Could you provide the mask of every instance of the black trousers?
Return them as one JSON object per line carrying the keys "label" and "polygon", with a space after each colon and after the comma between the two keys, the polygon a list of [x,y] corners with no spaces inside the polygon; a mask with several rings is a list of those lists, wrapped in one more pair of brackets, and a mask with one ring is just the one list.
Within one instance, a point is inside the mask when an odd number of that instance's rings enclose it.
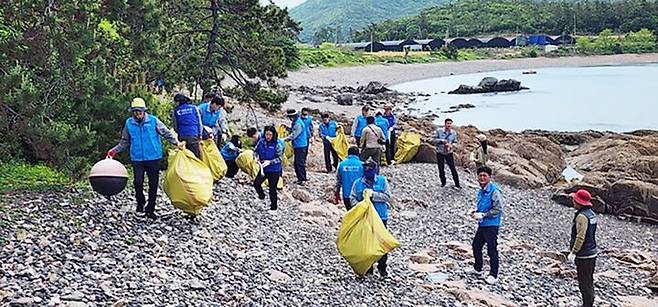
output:
{"label": "black trousers", "polygon": [[484,245],[487,244],[487,251],[490,261],[490,275],[497,278],[499,267],[499,258],[497,248],[497,240],[499,227],[491,226],[493,227],[478,227],[472,243],[473,254],[475,258],[474,269],[478,271],[482,271],[483,263],[483,257],[482,250]]}
{"label": "black trousers", "polygon": [[[337,168],[339,161],[338,155],[329,142],[323,142],[324,155],[325,165],[327,172],[331,172],[333,169],[337,169]],[[333,159],[333,164],[332,161],[332,157]]]}
{"label": "black trousers", "polygon": [[275,211],[278,207],[277,187],[281,172],[265,172],[263,176],[259,173],[255,179],[254,186],[260,199],[265,199],[264,191],[262,185],[265,180],[269,181],[268,182],[269,194],[271,204],[270,209]]}
{"label": "black trousers", "polygon": [[225,162],[227,166],[227,170],[226,177],[229,178],[234,178],[234,176],[238,173],[239,169],[235,160],[226,160]]}
{"label": "black trousers", "polygon": [[579,289],[581,293],[584,307],[592,307],[594,302],[594,294],[593,275],[595,267],[596,258],[584,259],[580,259],[576,258],[575,263],[577,270],[577,278],[579,286]]}
{"label": "black trousers", "polygon": [[386,143],[386,158],[387,164],[389,164],[390,165],[392,160],[394,160],[396,143],[396,139],[395,130],[392,130],[390,134],[389,140]]}
{"label": "black trousers", "polygon": [[186,149],[187,149],[194,153],[197,158],[201,159],[200,151],[199,138],[197,137],[184,137],[178,136],[178,140],[181,141],[185,141],[186,143]]}
{"label": "black trousers", "polygon": [[[133,161],[134,185],[137,203],[137,211],[140,212],[153,213],[155,209],[157,197],[157,192],[159,183],[160,165],[160,159],[156,160],[146,161]],[[145,209],[146,200],[143,192],[144,182],[144,174],[147,174],[149,183],[148,196],[148,204]]]}
{"label": "black trousers", "polygon": [[307,181],[306,166],[306,162],[308,151],[308,147],[303,147],[299,148],[294,148],[294,168],[296,176],[298,181]]}
{"label": "black trousers", "polygon": [[347,198],[343,198],[343,202],[345,206],[347,212],[348,211],[354,206],[351,205],[351,201],[349,197]]}
{"label": "black trousers", "polygon": [[360,158],[364,162],[368,160],[368,158],[372,158],[372,160],[378,163],[378,166],[381,162],[381,149],[377,148],[368,148],[363,150],[361,153]]}
{"label": "black trousers", "polygon": [[445,174],[444,165],[447,163],[450,169],[454,182],[457,187],[460,187],[458,175],[456,168],[455,169],[454,157],[453,153],[447,154],[443,154],[437,153],[437,161],[439,170],[439,174],[442,186],[445,186],[446,182],[446,178]]}

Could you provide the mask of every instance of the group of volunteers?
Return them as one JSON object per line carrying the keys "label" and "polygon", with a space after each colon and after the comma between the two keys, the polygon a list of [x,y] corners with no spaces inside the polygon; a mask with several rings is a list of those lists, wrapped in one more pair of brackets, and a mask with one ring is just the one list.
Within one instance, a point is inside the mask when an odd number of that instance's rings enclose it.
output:
{"label": "group of volunteers", "polygon": [[[172,111],[173,126],[177,137],[154,115],[148,114],[145,102],[140,98],[133,98],[130,109],[131,115],[125,122],[120,143],[107,152],[107,156],[114,157],[117,153],[128,150],[133,167],[134,181],[138,212],[145,212],[147,217],[155,219],[155,209],[162,151],[161,136],[173,145],[188,149],[198,157],[200,140],[214,139],[228,168],[226,177],[233,178],[239,170],[236,160],[242,151],[242,143],[239,135],[231,135],[228,128],[227,115],[223,109],[225,102],[221,95],[211,93],[204,96],[200,105],[194,105],[189,97],[177,93],[173,99],[176,105]],[[348,211],[368,196],[384,226],[388,227],[391,192],[387,178],[380,174],[380,164],[393,165],[396,148],[396,118],[392,112],[393,106],[387,103],[382,112],[371,115],[371,108],[365,105],[351,126],[352,146],[347,149],[347,157],[341,161],[331,142],[342,128],[328,113],[322,113],[317,130],[322,142],[326,173],[336,172],[335,194],[336,202],[342,202]],[[248,128],[245,135],[254,144],[254,157],[261,169],[254,179],[253,185],[260,199],[266,198],[262,183],[267,180],[271,210],[278,210],[277,185],[282,175],[285,146],[292,146],[294,170],[298,185],[304,185],[307,180],[306,164],[309,148],[314,142],[314,123],[308,109],[304,108],[299,112],[293,109],[286,110],[285,115],[291,122],[287,137],[280,137],[274,124],[266,126],[260,131],[256,128]],[[492,170],[487,164],[489,157],[487,138],[483,133],[477,136],[479,145],[470,156],[476,166],[479,188],[475,204],[468,214],[478,225],[472,244],[474,258],[473,273],[482,276],[488,284],[494,284],[498,281],[499,265],[497,239],[502,220],[504,203],[502,191],[492,180]],[[585,306],[592,306],[594,298],[593,275],[597,253],[595,236],[597,223],[596,216],[592,210],[591,195],[585,190],[580,190],[571,195],[576,214],[573,220],[568,261],[576,263],[579,286]],[[444,165],[448,165],[456,188],[461,188],[455,164],[454,151],[457,141],[457,133],[451,119],[445,119],[443,126],[438,128],[431,141],[435,144],[441,187],[446,185]],[[387,254],[377,260],[377,268],[381,277],[387,277]],[[483,273],[483,250],[486,244],[490,267],[488,273]],[[149,177],[148,204],[143,194],[144,174]],[[371,268],[366,274],[373,274]]]}

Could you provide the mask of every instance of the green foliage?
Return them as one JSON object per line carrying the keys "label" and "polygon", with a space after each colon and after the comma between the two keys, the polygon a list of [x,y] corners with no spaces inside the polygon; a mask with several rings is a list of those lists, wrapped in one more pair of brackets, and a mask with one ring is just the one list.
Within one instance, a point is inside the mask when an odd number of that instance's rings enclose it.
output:
{"label": "green foliage", "polygon": [[0,163],[0,193],[4,193],[25,190],[41,190],[61,188],[72,183],[65,174],[43,165],[30,165],[26,163],[14,162],[8,162],[6,163]]}
{"label": "green foliage", "polygon": [[521,56],[525,58],[535,58],[539,56],[539,51],[540,53],[539,47],[535,46],[530,46],[532,47],[524,48],[523,48],[521,52]]}
{"label": "green foliage", "polygon": [[300,48],[299,66],[303,65],[333,67],[360,64],[370,64],[378,62],[373,58],[365,55],[361,52],[349,51],[334,47],[329,44],[324,44],[318,48]]}
{"label": "green foliage", "polygon": [[636,32],[632,32],[622,36],[616,35],[609,29],[605,29],[597,36],[592,38],[586,37],[579,37],[576,42],[576,51],[583,54],[608,54],[631,53],[635,53],[652,52],[656,50],[656,37],[653,32],[647,29],[642,29]]}

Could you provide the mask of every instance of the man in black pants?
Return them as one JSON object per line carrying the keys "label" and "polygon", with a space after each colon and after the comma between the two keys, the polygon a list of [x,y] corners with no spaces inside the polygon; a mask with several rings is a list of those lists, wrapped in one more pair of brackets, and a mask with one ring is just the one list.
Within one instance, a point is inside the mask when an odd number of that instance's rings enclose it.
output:
{"label": "man in black pants", "polygon": [[308,130],[295,109],[290,109],[285,112],[287,116],[292,122],[291,128],[292,132],[285,140],[286,141],[291,140],[294,150],[294,167],[297,179],[297,184],[302,185],[307,181],[306,170],[306,162],[308,151],[309,140],[308,135]]}
{"label": "man in black pants", "polygon": [[597,218],[595,214],[592,210],[591,196],[588,191],[582,189],[570,195],[572,199],[572,204],[577,211],[573,220],[571,232],[570,249],[570,253],[567,258],[569,262],[575,263],[577,270],[577,277],[584,307],[589,307],[593,306],[594,300],[594,294],[593,275],[598,251],[596,241]]}
{"label": "man in black pants", "polygon": [[457,141],[456,131],[452,127],[453,121],[448,117],[444,122],[444,127],[437,130],[434,138],[434,142],[436,146],[437,157],[437,161],[439,169],[439,174],[442,188],[446,185],[446,179],[444,167],[444,164],[447,163],[450,169],[456,187],[460,189],[460,185],[458,175],[455,166],[453,150],[454,145]]}

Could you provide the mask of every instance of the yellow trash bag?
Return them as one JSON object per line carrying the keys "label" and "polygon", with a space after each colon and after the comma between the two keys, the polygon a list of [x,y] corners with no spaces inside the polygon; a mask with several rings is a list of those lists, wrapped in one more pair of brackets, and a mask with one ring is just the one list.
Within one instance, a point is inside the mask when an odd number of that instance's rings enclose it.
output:
{"label": "yellow trash bag", "polygon": [[[277,190],[283,190],[284,186],[284,180],[283,176],[281,176],[278,181],[277,186]],[[264,188],[268,188],[269,187],[269,183],[268,180],[265,180],[262,185]]]}
{"label": "yellow trash bag", "polygon": [[189,214],[198,215],[204,207],[206,207],[212,198],[213,178],[210,169],[189,150],[185,149],[181,150],[169,150],[168,168],[165,174],[164,183],[164,190],[175,208],[180,209]]}
{"label": "yellow trash bag", "polygon": [[394,159],[397,163],[405,163],[411,161],[415,156],[420,146],[421,142],[421,138],[419,134],[410,132],[405,132],[398,138],[396,144],[397,150],[395,154]]}
{"label": "yellow trash bag", "polygon": [[347,139],[342,126],[338,126],[340,127],[337,127],[337,132],[336,137],[334,137],[331,141],[331,145],[336,152],[340,160],[342,161],[346,159],[348,155],[348,149],[349,147]]}
{"label": "yellow trash bag", "polygon": [[[285,143],[284,154],[282,158],[282,162],[284,166],[289,166],[292,160],[294,154],[294,150],[292,145],[292,141],[285,141]],[[280,139],[284,139],[285,137],[289,136],[289,132],[287,127],[285,125],[281,124],[279,125],[278,125],[276,129],[278,138]]]}
{"label": "yellow trash bag", "polygon": [[348,262],[357,275],[362,276],[371,268],[374,263],[387,253],[400,246],[400,244],[386,228],[377,213],[372,203],[368,197],[364,197],[364,200],[360,202],[353,208],[346,213],[340,226],[336,243],[340,253]]}
{"label": "yellow trash bag", "polygon": [[226,164],[224,160],[217,147],[212,139],[208,139],[201,142],[201,156],[202,160],[210,170],[215,182],[223,178],[226,174],[228,169]]}
{"label": "yellow trash bag", "polygon": [[252,150],[245,150],[239,154],[235,161],[239,169],[246,173],[250,176],[253,181],[260,171],[260,167],[256,160],[254,159],[253,154],[254,154]]}

